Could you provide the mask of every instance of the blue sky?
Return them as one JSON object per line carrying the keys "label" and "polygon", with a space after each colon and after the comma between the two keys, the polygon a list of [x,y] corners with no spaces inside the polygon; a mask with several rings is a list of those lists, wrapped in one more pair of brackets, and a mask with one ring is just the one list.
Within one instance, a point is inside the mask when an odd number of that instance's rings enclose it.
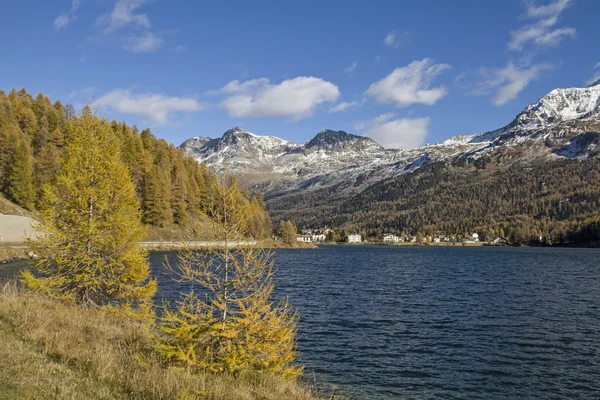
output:
{"label": "blue sky", "polygon": [[556,87],[581,87],[600,74],[599,28],[600,2],[594,0],[486,1],[473,0],[373,1],[246,1],[208,2],[173,0],[21,0],[2,4],[0,89],[22,88],[80,106],[92,99],[101,115],[151,129],[157,135],[177,145],[191,136],[217,136],[236,125],[258,134],[273,135],[301,143],[326,128],[367,135],[388,147],[408,148],[438,142],[458,134],[472,134],[504,126],[522,109]]}

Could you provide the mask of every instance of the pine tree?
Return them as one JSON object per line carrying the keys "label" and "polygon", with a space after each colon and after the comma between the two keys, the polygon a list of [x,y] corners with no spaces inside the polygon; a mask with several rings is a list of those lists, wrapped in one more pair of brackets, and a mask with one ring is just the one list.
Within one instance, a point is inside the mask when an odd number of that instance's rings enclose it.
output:
{"label": "pine tree", "polygon": [[188,200],[188,186],[187,177],[182,163],[178,163],[174,169],[171,202],[171,207],[173,211],[173,221],[178,224],[184,224],[188,222],[189,216],[187,198]]}
{"label": "pine tree", "polygon": [[33,186],[33,160],[30,148],[26,139],[18,141],[12,160],[12,165],[9,177],[8,188],[8,194],[13,201],[19,205],[29,210],[33,210],[34,205],[35,193]]}
{"label": "pine tree", "polygon": [[49,142],[58,147],[62,147],[64,144],[65,139],[64,135],[60,129],[56,128],[49,134],[48,139]]}
{"label": "pine tree", "polygon": [[14,125],[11,125],[0,130],[0,188],[4,193],[8,193],[9,180],[13,165],[13,160],[17,146],[22,139],[23,135],[18,126]]}
{"label": "pine tree", "polygon": [[170,202],[170,183],[163,163],[163,167],[156,165],[152,165],[149,171],[146,175],[146,179],[144,191],[144,222],[157,226],[165,226],[170,225],[173,221],[173,214]]}
{"label": "pine tree", "polygon": [[193,289],[183,294],[175,309],[166,309],[160,329],[168,335],[156,348],[174,363],[187,367],[188,371],[204,371],[236,373],[249,370],[295,378],[301,371],[301,367],[294,365],[297,316],[285,300],[273,304],[273,265],[270,252],[253,245],[235,248],[234,243],[244,239],[246,232],[248,216],[237,185],[233,182],[226,185],[217,184],[213,187],[214,201],[210,208],[215,239],[223,244],[206,252],[199,252],[189,249],[181,253],[176,265],[168,265],[179,281],[188,283]]}
{"label": "pine tree", "polygon": [[280,221],[279,231],[282,241],[287,244],[292,245],[296,244],[296,235],[297,231],[293,223],[289,221]]}
{"label": "pine tree", "polygon": [[44,199],[42,233],[35,241],[31,242],[31,250],[40,257],[32,261],[32,271],[23,272],[23,282],[30,288],[64,301],[89,306],[104,306],[108,310],[147,320],[152,318],[151,300],[156,288],[156,282],[150,279],[146,254],[138,244],[144,233],[140,220],[139,204],[129,172],[121,161],[118,146],[113,138],[107,123],[91,115],[86,108],[67,144],[61,172],[56,181],[56,185],[47,188]]}
{"label": "pine tree", "polygon": [[43,148],[35,161],[34,168],[34,183],[37,193],[37,199],[41,200],[44,189],[46,186],[55,184],[56,178],[60,172],[61,158],[59,150],[54,145],[50,143]]}

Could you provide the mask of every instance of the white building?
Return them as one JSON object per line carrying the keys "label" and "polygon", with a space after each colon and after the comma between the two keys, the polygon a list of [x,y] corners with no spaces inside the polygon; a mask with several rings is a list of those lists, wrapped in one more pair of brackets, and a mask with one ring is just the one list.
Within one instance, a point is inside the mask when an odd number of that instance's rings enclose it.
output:
{"label": "white building", "polygon": [[498,238],[494,239],[492,243],[497,246],[505,246],[508,244],[508,240],[502,237],[496,237]]}
{"label": "white building", "polygon": [[441,241],[441,239],[437,237],[436,236],[433,240],[434,243],[440,243]]}
{"label": "white building", "polygon": [[347,240],[348,243],[361,243],[362,240],[361,235],[357,234],[352,234],[354,235],[348,235]]}
{"label": "white building", "polygon": [[312,242],[312,239],[310,235],[296,235],[296,241],[301,242]]}
{"label": "white building", "polygon": [[475,242],[479,242],[479,235],[476,233],[472,233],[471,237],[470,238],[471,241]]}
{"label": "white building", "polygon": [[392,234],[387,234],[383,236],[383,242],[398,243],[400,240],[401,239],[397,236]]}
{"label": "white building", "polygon": [[324,234],[315,234],[311,235],[311,240],[314,242],[324,242],[326,239],[326,235]]}

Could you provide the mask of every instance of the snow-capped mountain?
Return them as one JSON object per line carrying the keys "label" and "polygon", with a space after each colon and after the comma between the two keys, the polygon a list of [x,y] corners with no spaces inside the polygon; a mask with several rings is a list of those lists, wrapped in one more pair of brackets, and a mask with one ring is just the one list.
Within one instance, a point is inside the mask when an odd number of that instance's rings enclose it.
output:
{"label": "snow-capped mountain", "polygon": [[226,159],[228,168],[233,174],[242,174],[250,172],[265,172],[269,171],[281,155],[293,151],[299,147],[295,143],[271,136],[260,136],[236,127],[225,132],[222,137],[214,139],[197,137],[186,140],[180,147],[184,150],[185,154],[214,167],[221,170]]}
{"label": "snow-capped mountain", "polygon": [[410,150],[387,150],[369,138],[340,131],[324,130],[303,145],[270,136],[259,136],[238,128],[227,131],[220,139],[192,138],[180,145],[186,154],[219,170],[226,158],[231,173],[246,177],[246,184],[258,186],[271,198],[332,186],[336,187],[342,196],[355,194],[382,180],[413,171],[427,163],[462,158],[475,159],[492,154],[499,148],[518,149],[522,160],[549,160],[557,158],[582,158],[596,156],[600,150],[600,82],[584,88],[555,89],[536,102],[526,107],[511,123],[500,129],[475,135],[456,136],[441,143]]}
{"label": "snow-capped mountain", "polygon": [[225,132],[222,137],[217,139],[193,138],[186,141],[180,146],[186,154],[219,170],[223,169],[223,163],[227,158],[227,167],[231,173],[238,175],[251,174],[265,174],[269,179],[273,179],[272,174],[284,176],[305,176],[313,174],[332,172],[350,165],[360,164],[377,159],[390,159],[398,152],[386,150],[370,138],[355,135],[340,131],[323,130],[307,143],[298,144],[271,136],[259,136],[237,127]]}

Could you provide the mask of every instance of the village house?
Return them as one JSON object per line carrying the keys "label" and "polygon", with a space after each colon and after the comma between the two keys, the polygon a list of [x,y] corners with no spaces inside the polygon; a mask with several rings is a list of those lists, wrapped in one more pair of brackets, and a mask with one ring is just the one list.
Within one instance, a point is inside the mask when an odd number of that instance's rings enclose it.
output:
{"label": "village house", "polygon": [[311,235],[296,235],[296,241],[300,242],[304,242],[308,243],[312,242],[312,238]]}
{"label": "village house", "polygon": [[492,244],[496,246],[504,246],[508,245],[508,240],[502,237],[498,237],[492,241]]}
{"label": "village house", "polygon": [[472,235],[471,235],[469,240],[476,243],[479,242],[479,235],[476,233],[472,233]]}
{"label": "village house", "polygon": [[383,236],[383,242],[393,243],[397,243],[401,241],[401,237],[400,239],[398,236],[391,234],[387,234]]}
{"label": "village house", "polygon": [[326,235],[324,234],[312,234],[311,237],[312,242],[324,242],[326,239]]}
{"label": "village house", "polygon": [[437,237],[436,236],[433,240],[434,243],[440,243],[441,241],[441,239]]}
{"label": "village house", "polygon": [[362,239],[360,234],[351,234],[353,235],[348,235],[347,240],[348,243],[361,243]]}

